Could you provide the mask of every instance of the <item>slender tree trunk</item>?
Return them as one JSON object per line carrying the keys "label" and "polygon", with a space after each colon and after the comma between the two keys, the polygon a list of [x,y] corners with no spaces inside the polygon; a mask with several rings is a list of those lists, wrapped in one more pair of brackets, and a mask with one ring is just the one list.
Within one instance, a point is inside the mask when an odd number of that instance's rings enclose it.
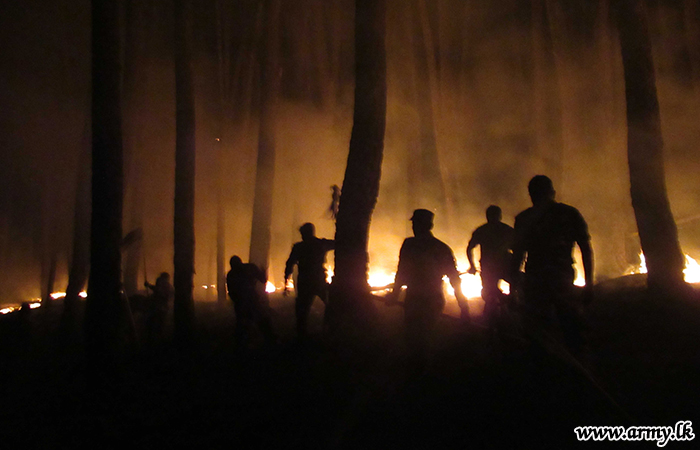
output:
{"label": "slender tree trunk", "polygon": [[417,182],[409,184],[411,191],[410,196],[416,201],[415,208],[427,208],[446,213],[446,192],[443,181],[437,146],[434,103],[433,96],[437,94],[437,84],[432,65],[434,60],[432,38],[425,3],[419,0],[413,0],[411,4],[412,41],[415,83],[415,103],[418,114],[419,137],[415,154],[409,154],[409,161],[412,161],[410,177]]}
{"label": "slender tree trunk", "polygon": [[58,255],[55,248],[49,248],[49,257],[44,286],[42,286],[42,306],[50,306],[53,299],[51,295],[54,291],[55,280],[56,276],[57,266],[57,259]]}
{"label": "slender tree trunk", "polygon": [[645,5],[640,0],[619,0],[617,13],[626,88],[628,144],[628,160],[630,176],[630,191],[642,248],[647,262],[649,288],[672,289],[682,286],[683,278],[684,259],[678,240],[677,231],[667,195],[664,170],[663,147],[659,108]]}
{"label": "slender tree trunk", "polygon": [[56,213],[56,204],[54,192],[53,180],[49,176],[45,182],[44,186],[42,211],[42,220],[41,218],[43,233],[42,239],[41,284],[41,297],[42,305],[46,306],[50,306],[52,302],[51,294],[53,293],[57,266],[58,250],[56,241],[58,236]]}
{"label": "slender tree trunk", "polygon": [[[146,82],[144,74],[142,53],[145,25],[137,0],[128,0],[124,2],[125,16],[125,38],[123,84],[124,137],[123,141],[125,166],[125,209],[128,215],[128,232],[143,228],[143,196],[141,190],[141,170],[137,155],[140,142],[140,133],[143,121],[139,113],[139,91]],[[140,239],[124,249],[125,256],[124,267],[124,292],[130,297],[139,291],[139,268],[142,258],[142,240]]]}
{"label": "slender tree trunk", "polygon": [[194,270],[194,193],[195,171],[195,115],[194,90],[191,66],[191,54],[188,25],[188,9],[190,5],[188,0],[174,0],[175,30],[174,42],[175,48],[176,116],[176,153],[174,215],[174,287],[175,291],[174,308],[174,335],[177,346],[183,348],[193,340],[194,324],[193,278]]}
{"label": "slender tree trunk", "polygon": [[369,290],[367,281],[368,265],[368,237],[371,218],[378,196],[381,173],[386,117],[386,58],[385,53],[386,5],[384,0],[356,0],[355,33],[355,99],[353,123],[348,157],[336,225],[335,271],[332,303],[360,302]]}
{"label": "slender tree trunk", "polygon": [[559,186],[562,180],[563,168],[562,160],[563,152],[562,121],[558,74],[556,64],[552,29],[546,0],[532,0],[532,28],[534,87],[533,123],[535,130],[536,150],[543,162],[544,170],[553,181],[555,186]]}
{"label": "slender tree trunk", "polygon": [[95,381],[109,372],[116,356],[118,313],[120,304],[122,217],[122,181],[121,86],[119,3],[107,0],[93,0],[92,5],[92,210],[89,283],[85,317],[86,353],[90,377]]}
{"label": "slender tree trunk", "polygon": [[261,51],[261,73],[262,81],[261,104],[258,149],[252,224],[249,261],[264,269],[268,267],[270,256],[272,209],[274,182],[275,150],[275,132],[276,106],[280,83],[279,62],[279,22],[281,5],[279,0],[265,0],[265,31],[263,35],[263,43]]}
{"label": "slender tree trunk", "polygon": [[[228,144],[226,129],[230,125],[229,121],[230,115],[228,115],[231,96],[230,81],[230,54],[228,29],[229,25],[227,10],[222,0],[217,0],[216,4],[217,24],[218,83],[220,104],[219,119],[219,135],[216,141],[216,152],[218,161],[223,161],[224,151],[224,145]],[[216,279],[217,301],[221,304],[225,303],[227,291],[225,278],[226,274],[225,255],[225,211],[223,173],[223,168],[221,164],[217,165],[216,181],[216,205],[217,211],[216,224]]]}
{"label": "slender tree trunk", "polygon": [[216,252],[216,277],[217,301],[221,304],[225,303],[227,294],[226,285],[226,269],[225,238],[225,212],[223,198],[223,194],[221,184],[221,179],[219,183],[217,199],[217,211]]}
{"label": "slender tree trunk", "polygon": [[90,264],[90,247],[91,185],[90,181],[91,175],[91,158],[88,134],[90,133],[90,121],[86,118],[84,150],[78,163],[73,231],[73,245],[68,284],[64,301],[64,319],[72,318],[76,309],[82,292],[88,279]]}

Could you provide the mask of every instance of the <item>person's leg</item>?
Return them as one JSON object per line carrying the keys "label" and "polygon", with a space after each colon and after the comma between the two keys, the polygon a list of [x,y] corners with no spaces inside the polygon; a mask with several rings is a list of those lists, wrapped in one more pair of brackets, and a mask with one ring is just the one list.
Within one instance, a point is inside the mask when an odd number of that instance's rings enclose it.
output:
{"label": "person's leg", "polygon": [[499,276],[491,272],[482,271],[481,275],[482,283],[482,298],[484,301],[484,318],[487,325],[492,332],[496,330],[498,322],[498,314],[500,295],[502,294],[498,286],[499,280]]}
{"label": "person's leg", "polygon": [[435,329],[435,327],[444,307],[444,299],[441,295],[429,296],[412,296],[408,293],[405,304],[405,336],[409,354],[415,370],[423,371],[429,359],[430,351],[430,345]]}
{"label": "person's leg", "polygon": [[297,334],[299,338],[305,338],[308,333],[307,326],[308,328],[308,318],[314,297],[314,292],[312,287],[300,284],[298,287],[298,295],[295,301],[296,324]]}
{"label": "person's leg", "polygon": [[577,300],[574,290],[570,289],[561,293],[556,304],[556,313],[562,332],[565,343],[574,356],[582,355],[587,350],[586,326],[581,305]]}

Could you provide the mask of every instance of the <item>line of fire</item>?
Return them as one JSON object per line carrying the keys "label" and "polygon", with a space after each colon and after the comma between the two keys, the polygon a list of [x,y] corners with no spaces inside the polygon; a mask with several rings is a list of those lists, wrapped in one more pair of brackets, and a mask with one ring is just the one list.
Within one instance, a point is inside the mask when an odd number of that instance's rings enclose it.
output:
{"label": "line of fire", "polygon": [[[700,367],[700,187],[700,0],[27,0],[4,6],[0,19],[0,106],[0,387],[0,430],[21,445],[101,445],[105,443],[324,448],[394,447],[565,448],[576,445],[576,426],[663,426],[697,419]],[[511,230],[496,277],[490,243],[477,233],[497,208],[500,225]],[[426,286],[433,273],[440,282],[430,295]],[[555,278],[563,266],[565,289]],[[546,179],[544,195],[535,184]]]}

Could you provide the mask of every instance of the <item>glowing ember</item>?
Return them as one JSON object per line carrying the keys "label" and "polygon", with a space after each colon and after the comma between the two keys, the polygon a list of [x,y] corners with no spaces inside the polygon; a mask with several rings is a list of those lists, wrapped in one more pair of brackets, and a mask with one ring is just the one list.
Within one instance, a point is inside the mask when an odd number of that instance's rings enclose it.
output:
{"label": "glowing ember", "polygon": [[276,287],[275,286],[272,282],[268,281],[266,285],[265,291],[268,293],[273,293],[276,291]]}
{"label": "glowing ember", "polygon": [[7,307],[0,309],[0,314],[4,314],[2,315],[8,314],[15,311],[19,309],[19,307],[17,306],[9,306],[11,307]]}
{"label": "glowing ember", "polygon": [[56,299],[63,298],[67,295],[66,294],[65,292],[55,292],[51,294],[50,293],[50,297],[55,300]]}

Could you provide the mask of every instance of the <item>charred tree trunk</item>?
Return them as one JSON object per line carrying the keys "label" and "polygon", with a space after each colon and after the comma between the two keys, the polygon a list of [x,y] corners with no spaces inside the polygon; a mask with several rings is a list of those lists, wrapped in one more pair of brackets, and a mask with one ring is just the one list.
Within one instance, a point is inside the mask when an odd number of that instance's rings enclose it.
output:
{"label": "charred tree trunk", "polygon": [[371,219],[379,191],[386,119],[386,58],[385,53],[386,5],[384,0],[355,0],[355,98],[354,113],[349,152],[336,223],[335,272],[329,309],[329,325],[333,328],[353,303],[363,302],[369,291],[367,280],[368,270],[368,238]]}
{"label": "charred tree trunk", "polygon": [[628,144],[628,160],[630,176],[630,191],[642,248],[646,258],[648,273],[648,288],[674,290],[683,284],[684,259],[678,240],[677,231],[667,195],[664,170],[663,147],[659,108],[645,5],[640,0],[619,0],[617,14],[626,89]]}
{"label": "charred tree trunk", "polygon": [[279,22],[281,5],[279,0],[266,0],[264,14],[265,31],[263,35],[261,54],[261,76],[262,80],[260,121],[253,212],[249,261],[266,270],[269,264],[270,254],[271,229],[275,160],[275,124],[277,99],[280,85],[279,46]]}
{"label": "charred tree trunk", "polygon": [[116,356],[118,333],[118,314],[120,303],[122,216],[122,151],[120,82],[121,78],[119,12],[119,2],[104,0],[93,0],[92,5],[92,210],[89,283],[85,317],[86,355],[90,380],[100,382],[102,376],[108,374]]}
{"label": "charred tree trunk", "polygon": [[188,0],[174,0],[175,32],[174,38],[175,52],[176,114],[176,156],[174,210],[174,285],[175,292],[174,305],[174,336],[177,346],[183,348],[193,340],[194,324],[193,278],[194,270],[194,193],[195,171],[195,115],[194,90],[191,66],[191,54],[187,16],[189,4]]}

